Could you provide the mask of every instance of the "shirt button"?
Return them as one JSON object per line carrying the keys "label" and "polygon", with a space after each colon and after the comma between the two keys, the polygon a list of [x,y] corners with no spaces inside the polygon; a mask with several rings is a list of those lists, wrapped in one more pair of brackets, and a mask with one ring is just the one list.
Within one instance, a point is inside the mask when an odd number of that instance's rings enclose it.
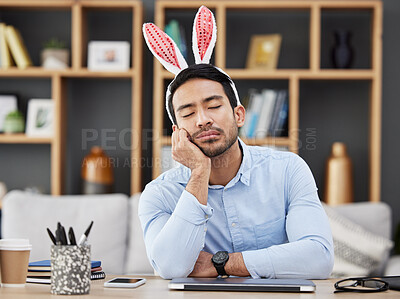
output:
{"label": "shirt button", "polygon": [[205,219],[208,219],[208,215],[205,215]]}
{"label": "shirt button", "polygon": [[231,227],[235,227],[236,225],[237,224],[233,222],[231,225],[233,226]]}
{"label": "shirt button", "polygon": [[204,232],[207,232],[207,228],[204,228]]}

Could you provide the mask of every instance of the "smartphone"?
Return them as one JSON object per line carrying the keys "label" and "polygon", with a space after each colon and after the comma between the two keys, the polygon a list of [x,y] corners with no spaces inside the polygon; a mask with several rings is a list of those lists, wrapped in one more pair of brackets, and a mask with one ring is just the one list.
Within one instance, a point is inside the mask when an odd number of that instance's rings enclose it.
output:
{"label": "smartphone", "polygon": [[104,287],[126,288],[135,288],[145,283],[147,279],[141,278],[121,277],[117,277],[115,278],[110,280],[104,283]]}

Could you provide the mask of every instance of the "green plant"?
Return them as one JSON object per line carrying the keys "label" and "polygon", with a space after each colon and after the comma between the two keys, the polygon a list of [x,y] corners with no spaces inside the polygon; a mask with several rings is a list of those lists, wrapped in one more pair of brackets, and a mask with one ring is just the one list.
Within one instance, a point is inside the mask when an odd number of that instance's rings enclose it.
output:
{"label": "green plant", "polygon": [[13,111],[7,114],[5,119],[7,120],[14,119],[18,119],[23,118],[23,116],[22,112],[21,112],[17,110]]}
{"label": "green plant", "polygon": [[47,49],[64,49],[66,48],[66,44],[65,41],[59,40],[61,39],[55,38],[54,37],[49,40],[43,43],[43,47]]}

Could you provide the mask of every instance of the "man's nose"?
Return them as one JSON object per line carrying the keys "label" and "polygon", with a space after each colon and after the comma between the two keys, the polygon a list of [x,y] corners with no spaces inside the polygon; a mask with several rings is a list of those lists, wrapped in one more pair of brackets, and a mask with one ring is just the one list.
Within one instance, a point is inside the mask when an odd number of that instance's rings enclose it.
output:
{"label": "man's nose", "polygon": [[206,110],[201,109],[198,113],[197,116],[197,124],[196,122],[197,127],[202,127],[209,126],[213,124],[213,120],[212,119],[208,114]]}

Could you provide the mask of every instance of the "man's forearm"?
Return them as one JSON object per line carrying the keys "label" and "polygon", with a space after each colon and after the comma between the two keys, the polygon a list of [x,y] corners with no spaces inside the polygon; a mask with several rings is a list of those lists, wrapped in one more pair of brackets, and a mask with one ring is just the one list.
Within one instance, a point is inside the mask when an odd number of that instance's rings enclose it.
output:
{"label": "man's forearm", "polygon": [[208,167],[204,167],[202,168],[198,168],[193,170],[189,181],[186,187],[186,190],[194,196],[196,197],[200,204],[207,205],[208,195],[208,186],[210,174],[210,168]]}
{"label": "man's forearm", "polygon": [[234,253],[230,253],[229,255],[229,259],[225,266],[225,270],[228,275],[235,276],[250,276],[250,274],[247,269],[244,262],[243,258],[242,253],[238,252]]}

